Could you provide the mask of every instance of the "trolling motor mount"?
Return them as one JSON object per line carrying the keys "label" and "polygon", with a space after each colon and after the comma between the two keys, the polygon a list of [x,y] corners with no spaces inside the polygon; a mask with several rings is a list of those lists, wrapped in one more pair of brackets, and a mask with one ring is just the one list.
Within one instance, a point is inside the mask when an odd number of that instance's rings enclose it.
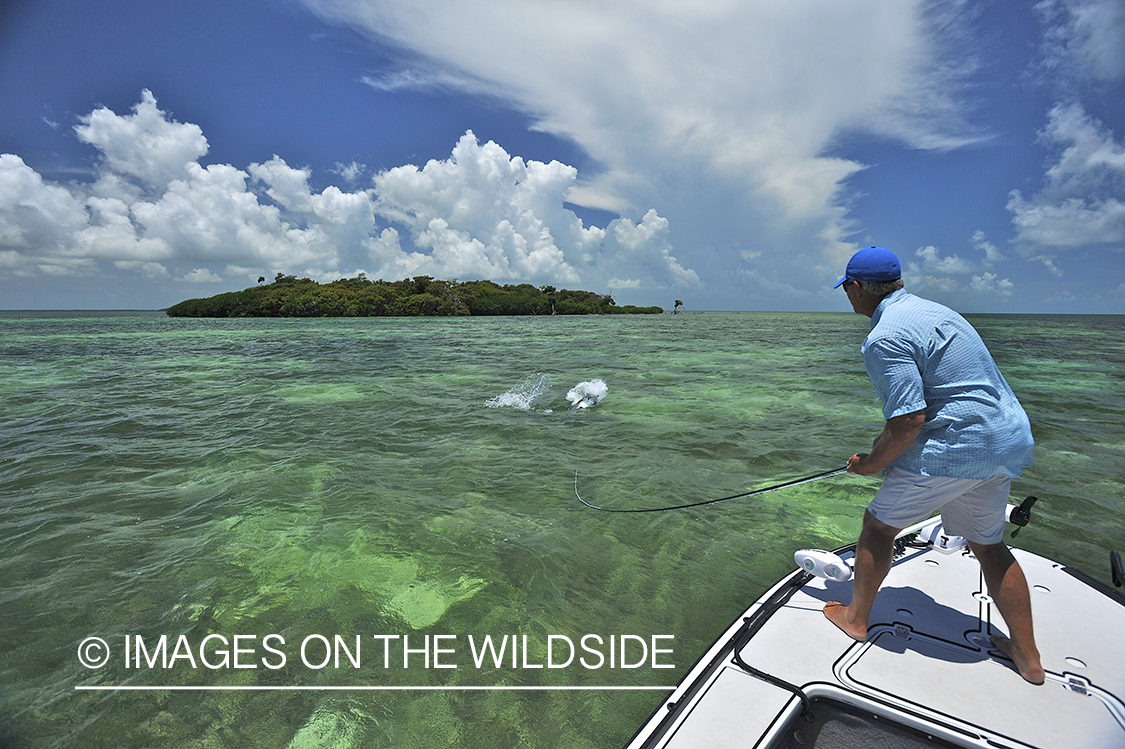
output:
{"label": "trolling motor mount", "polygon": [[1038,499],[1036,496],[1029,496],[1017,507],[1011,510],[1008,517],[1008,521],[1019,527],[1013,530],[1010,537],[1014,539],[1022,528],[1029,524],[1031,517],[1031,508]]}

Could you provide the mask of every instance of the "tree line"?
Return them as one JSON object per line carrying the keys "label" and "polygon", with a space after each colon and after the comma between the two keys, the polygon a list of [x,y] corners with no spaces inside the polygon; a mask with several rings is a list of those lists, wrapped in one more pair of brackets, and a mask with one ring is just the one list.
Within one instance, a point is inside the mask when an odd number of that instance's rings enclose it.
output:
{"label": "tree line", "polygon": [[211,297],[185,300],[165,309],[166,315],[174,317],[338,317],[407,316],[630,314],[661,314],[662,307],[617,306],[611,296],[578,290],[557,289],[548,285],[537,287],[530,284],[502,285],[486,280],[460,282],[420,276],[399,281],[369,280],[364,274],[323,284],[310,279],[278,273],[273,282],[252,287],[239,291],[222,293]]}

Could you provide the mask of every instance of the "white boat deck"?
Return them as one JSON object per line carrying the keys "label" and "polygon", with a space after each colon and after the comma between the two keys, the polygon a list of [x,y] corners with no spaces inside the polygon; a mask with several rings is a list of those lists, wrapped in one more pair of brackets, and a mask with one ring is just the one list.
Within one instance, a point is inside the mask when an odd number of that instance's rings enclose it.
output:
{"label": "white boat deck", "polygon": [[[1007,627],[987,596],[977,562],[969,553],[908,548],[894,565],[881,590],[869,624],[869,641],[857,644],[824,618],[821,607],[829,600],[850,601],[852,584],[814,579],[795,592],[738,651],[743,660],[758,670],[800,688],[811,698],[833,699],[919,730],[923,744],[933,737],[938,745],[1061,749],[1125,747],[1125,606],[1046,559],[1013,549],[1030,584],[1037,642],[1048,677],[1045,686],[1026,683],[987,639],[992,626],[1007,635]],[[746,672],[721,647],[742,623],[738,621],[667,699],[680,709],[661,707],[629,746],[686,749],[693,747],[756,747],[801,745],[807,738],[782,725],[803,708],[796,694]],[[746,613],[748,617],[766,601],[768,594]]]}

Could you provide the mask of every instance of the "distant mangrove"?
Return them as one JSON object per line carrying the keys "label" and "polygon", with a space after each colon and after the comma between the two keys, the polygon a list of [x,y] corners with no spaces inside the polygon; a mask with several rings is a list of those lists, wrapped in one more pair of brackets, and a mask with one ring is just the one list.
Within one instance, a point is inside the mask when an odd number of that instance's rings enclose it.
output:
{"label": "distant mangrove", "polygon": [[662,307],[617,306],[611,296],[587,291],[560,289],[547,285],[536,287],[530,284],[502,285],[486,280],[460,282],[435,279],[429,276],[418,276],[400,281],[368,280],[364,274],[323,284],[310,279],[278,273],[273,282],[252,287],[239,291],[222,293],[211,297],[185,300],[165,309],[166,315],[174,317],[358,317],[381,316],[458,316],[619,314],[661,314]]}

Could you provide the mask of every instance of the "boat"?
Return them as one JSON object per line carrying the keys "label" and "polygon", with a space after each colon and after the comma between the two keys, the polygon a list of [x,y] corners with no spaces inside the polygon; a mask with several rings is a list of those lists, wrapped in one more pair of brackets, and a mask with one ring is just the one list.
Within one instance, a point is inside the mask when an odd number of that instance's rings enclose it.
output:
{"label": "boat", "polygon": [[[850,563],[855,544],[834,551],[802,550],[795,555],[799,568],[762,595],[708,649],[627,745],[627,749],[799,749],[972,747],[978,749],[1108,749],[1125,746],[1125,596],[1107,583],[1035,554],[1012,547],[1030,587],[1037,644],[1047,673],[1043,686],[1028,684],[993,644],[990,635],[1008,630],[987,592],[979,566],[963,539],[946,535],[937,516],[906,529],[896,539],[895,560],[875,602],[865,643],[853,640],[824,617],[822,609],[829,600],[851,601]],[[1021,526],[1028,522],[1032,497],[1019,507],[1009,506],[1009,520]],[[1111,552],[1114,584],[1121,585],[1120,554]]]}

